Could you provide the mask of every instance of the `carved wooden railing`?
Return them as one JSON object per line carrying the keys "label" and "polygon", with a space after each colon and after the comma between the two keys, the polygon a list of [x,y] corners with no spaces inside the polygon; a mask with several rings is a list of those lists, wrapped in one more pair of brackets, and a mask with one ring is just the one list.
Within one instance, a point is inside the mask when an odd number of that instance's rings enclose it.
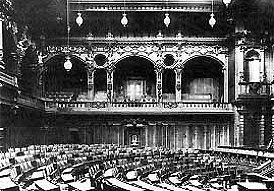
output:
{"label": "carved wooden railing", "polygon": [[171,112],[180,113],[195,112],[199,113],[203,113],[207,112],[212,113],[233,113],[233,107],[228,103],[204,103],[198,102],[200,103],[190,102],[164,102],[160,103],[154,102],[111,102],[113,103],[107,102],[99,102],[83,101],[79,102],[53,101],[45,101],[45,109],[48,111],[72,112],[141,112],[139,113],[146,112],[150,112],[173,113]]}
{"label": "carved wooden railing", "polygon": [[8,84],[12,86],[18,87],[17,77],[13,76],[10,75],[1,71],[0,72],[0,81],[1,81]]}

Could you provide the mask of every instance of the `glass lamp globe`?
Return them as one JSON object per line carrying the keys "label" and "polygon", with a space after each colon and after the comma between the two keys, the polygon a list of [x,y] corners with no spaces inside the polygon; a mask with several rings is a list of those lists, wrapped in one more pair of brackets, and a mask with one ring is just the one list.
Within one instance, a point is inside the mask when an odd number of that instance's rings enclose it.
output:
{"label": "glass lamp globe", "polygon": [[67,58],[66,56],[66,61],[64,63],[64,67],[66,71],[70,71],[72,67],[72,63],[69,56]]}
{"label": "glass lamp globe", "polygon": [[77,15],[78,15],[76,19],[76,24],[77,22],[78,26],[81,26],[83,23],[83,19],[81,15],[81,13],[77,13]]}
{"label": "glass lamp globe", "polygon": [[209,23],[212,28],[213,28],[216,23],[216,18],[215,20],[214,15],[212,12],[210,16],[212,17],[209,19]]}
{"label": "glass lamp globe", "polygon": [[128,20],[126,16],[128,14],[124,13],[121,15],[123,16],[121,20],[121,23],[125,28],[128,23]]}
{"label": "glass lamp globe", "polygon": [[167,28],[169,26],[170,22],[169,14],[167,12],[165,15],[164,23],[166,26]]}
{"label": "glass lamp globe", "polygon": [[223,0],[223,2],[228,8],[228,6],[231,2],[231,0]]}

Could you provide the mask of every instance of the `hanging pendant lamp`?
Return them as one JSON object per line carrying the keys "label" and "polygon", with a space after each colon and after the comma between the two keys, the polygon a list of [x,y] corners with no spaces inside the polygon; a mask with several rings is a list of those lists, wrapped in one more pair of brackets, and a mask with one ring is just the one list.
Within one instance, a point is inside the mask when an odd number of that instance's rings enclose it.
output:
{"label": "hanging pendant lamp", "polygon": [[168,27],[170,23],[170,18],[168,13],[165,14],[164,23],[166,27]]}
{"label": "hanging pendant lamp", "polygon": [[226,6],[227,8],[231,2],[231,0],[223,0],[223,2]]}
{"label": "hanging pendant lamp", "polygon": [[63,65],[66,71],[70,71],[72,67],[72,63],[70,59],[69,52],[70,46],[69,48],[70,33],[69,17],[69,5],[68,0],[67,1],[67,53],[68,51],[66,58],[66,59]]}
{"label": "hanging pendant lamp", "polygon": [[83,20],[82,15],[80,12],[78,13],[77,14],[76,22],[79,27],[83,24]]}
{"label": "hanging pendant lamp", "polygon": [[128,20],[126,16],[128,14],[124,13],[122,15],[121,23],[125,28],[128,23]]}
{"label": "hanging pendant lamp", "polygon": [[216,19],[214,17],[214,13],[210,13],[212,14],[209,16],[211,16],[209,20],[209,23],[212,28],[213,28],[216,23]]}
{"label": "hanging pendant lamp", "polygon": [[212,11],[210,15],[209,24],[212,28],[213,28],[216,23],[216,19],[213,17],[215,16],[213,12],[214,12],[213,9],[214,8],[213,5],[213,0],[211,0],[212,4]]}

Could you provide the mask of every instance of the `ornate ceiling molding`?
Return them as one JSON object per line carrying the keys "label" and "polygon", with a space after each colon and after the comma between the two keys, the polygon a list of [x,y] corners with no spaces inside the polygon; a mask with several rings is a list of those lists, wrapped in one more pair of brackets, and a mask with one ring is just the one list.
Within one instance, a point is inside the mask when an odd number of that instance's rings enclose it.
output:
{"label": "ornate ceiling molding", "polygon": [[[124,6],[124,1],[120,0],[105,1],[95,0],[94,1],[88,0],[70,0],[70,6],[73,11],[124,11],[124,10],[128,12],[133,11],[157,11],[180,12],[211,12],[211,0],[169,0],[168,3],[164,0],[160,1],[148,1],[126,0],[126,6]],[[219,8],[224,6],[221,0],[215,0],[215,10],[218,10]]]}

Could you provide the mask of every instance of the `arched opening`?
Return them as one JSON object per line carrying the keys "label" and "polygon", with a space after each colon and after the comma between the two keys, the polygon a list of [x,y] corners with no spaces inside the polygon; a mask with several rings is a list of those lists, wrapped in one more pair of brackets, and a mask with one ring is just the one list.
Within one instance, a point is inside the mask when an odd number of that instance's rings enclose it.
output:
{"label": "arched opening", "polygon": [[56,99],[62,101],[70,101],[77,100],[81,96],[87,95],[87,73],[85,67],[85,63],[74,57],[71,57],[72,67],[70,71],[66,71],[63,65],[65,61],[65,55],[57,55],[47,61],[46,66],[46,70],[44,74],[44,81],[45,95],[46,97]]}
{"label": "arched opening", "polygon": [[246,80],[246,82],[260,82],[260,73],[262,68],[261,67],[260,55],[257,51],[253,50],[251,50],[247,52],[245,56],[244,67],[244,73]]}
{"label": "arched opening", "polygon": [[95,95],[94,97],[94,101],[106,101],[107,99],[107,74],[105,70],[103,69],[98,69],[100,70],[96,70],[94,74],[94,91]]}
{"label": "arched opening", "polygon": [[163,100],[168,101],[175,101],[175,72],[172,70],[166,69],[168,70],[165,70],[163,74],[162,80],[163,90],[162,88],[163,94]]}
{"label": "arched opening", "polygon": [[201,56],[192,59],[186,62],[182,76],[182,101],[205,102],[223,102],[223,79],[222,66],[219,62],[214,59],[205,56]]}
{"label": "arched opening", "polygon": [[156,92],[155,88],[156,84],[156,73],[155,75],[153,64],[147,59],[135,56],[133,56],[124,59],[117,63],[116,68],[114,74],[114,99],[117,101],[152,101],[156,99]]}

